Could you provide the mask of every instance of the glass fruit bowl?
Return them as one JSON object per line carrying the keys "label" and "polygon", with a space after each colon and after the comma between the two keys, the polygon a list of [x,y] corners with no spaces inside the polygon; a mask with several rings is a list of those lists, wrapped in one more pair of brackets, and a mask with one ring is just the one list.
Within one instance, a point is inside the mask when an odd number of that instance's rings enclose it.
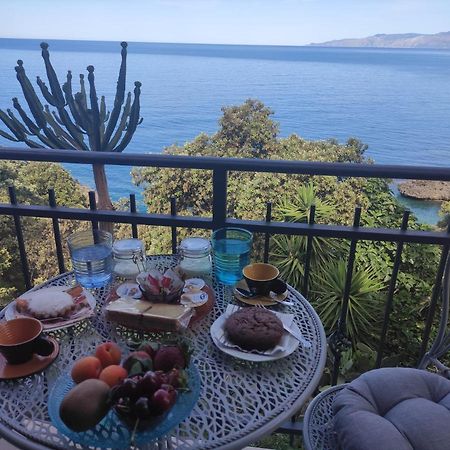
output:
{"label": "glass fruit bowl", "polygon": [[[63,374],[55,383],[49,395],[48,410],[51,421],[57,430],[75,442],[87,447],[123,449],[129,449],[134,429],[118,417],[115,411],[111,409],[101,422],[94,427],[84,432],[74,432],[65,425],[60,416],[59,409],[64,397],[75,385],[69,374]],[[164,414],[147,423],[147,427],[141,428],[136,432],[133,441],[135,445],[143,445],[166,434],[190,415],[200,395],[201,381],[197,368],[191,363],[185,370],[187,377],[188,389],[179,393],[173,406]]]}

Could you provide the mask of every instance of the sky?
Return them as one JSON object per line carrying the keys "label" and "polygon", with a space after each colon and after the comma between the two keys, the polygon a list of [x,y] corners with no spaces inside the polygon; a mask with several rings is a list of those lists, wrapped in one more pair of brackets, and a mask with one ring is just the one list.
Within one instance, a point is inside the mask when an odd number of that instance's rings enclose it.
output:
{"label": "sky", "polygon": [[450,30],[450,0],[126,0],[0,0],[0,37],[48,39],[119,40],[146,42],[207,43],[242,44],[298,45],[350,37],[363,37],[379,33],[403,33],[407,32],[432,33]]}

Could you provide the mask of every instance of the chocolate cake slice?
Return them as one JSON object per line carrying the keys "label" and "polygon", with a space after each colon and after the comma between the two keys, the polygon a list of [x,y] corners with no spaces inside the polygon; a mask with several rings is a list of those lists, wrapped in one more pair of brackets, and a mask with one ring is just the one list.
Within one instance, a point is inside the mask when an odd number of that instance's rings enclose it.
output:
{"label": "chocolate cake slice", "polygon": [[264,351],[275,347],[280,341],[284,331],[282,323],[278,317],[272,312],[268,310],[255,307],[250,307],[241,309],[230,315],[225,321],[224,328],[228,338],[231,342],[246,350],[255,350]]}

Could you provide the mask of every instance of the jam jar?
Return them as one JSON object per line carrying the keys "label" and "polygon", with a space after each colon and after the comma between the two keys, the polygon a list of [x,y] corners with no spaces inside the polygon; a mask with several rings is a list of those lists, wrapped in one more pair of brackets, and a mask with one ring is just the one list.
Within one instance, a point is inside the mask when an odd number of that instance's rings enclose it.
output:
{"label": "jam jar", "polygon": [[211,246],[209,240],[201,237],[190,237],[181,241],[178,250],[181,258],[179,266],[186,278],[206,278],[210,277],[212,267],[211,258]]}
{"label": "jam jar", "polygon": [[146,257],[144,243],[138,239],[125,239],[121,240],[114,241],[113,247],[114,273],[119,277],[134,280],[139,273],[146,271]]}

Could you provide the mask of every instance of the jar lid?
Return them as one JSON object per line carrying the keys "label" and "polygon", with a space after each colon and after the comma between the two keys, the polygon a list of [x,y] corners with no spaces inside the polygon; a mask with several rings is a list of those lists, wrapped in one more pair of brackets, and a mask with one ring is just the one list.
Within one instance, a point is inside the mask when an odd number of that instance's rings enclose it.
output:
{"label": "jar lid", "polygon": [[209,240],[204,238],[198,237],[191,237],[182,240],[180,244],[179,248],[183,255],[187,256],[196,257],[203,256],[209,254],[211,246]]}
{"label": "jar lid", "polygon": [[144,250],[144,244],[142,240],[136,239],[128,239],[118,240],[114,242],[113,247],[113,251],[115,255],[124,257],[128,256],[132,257],[135,253],[142,253]]}

